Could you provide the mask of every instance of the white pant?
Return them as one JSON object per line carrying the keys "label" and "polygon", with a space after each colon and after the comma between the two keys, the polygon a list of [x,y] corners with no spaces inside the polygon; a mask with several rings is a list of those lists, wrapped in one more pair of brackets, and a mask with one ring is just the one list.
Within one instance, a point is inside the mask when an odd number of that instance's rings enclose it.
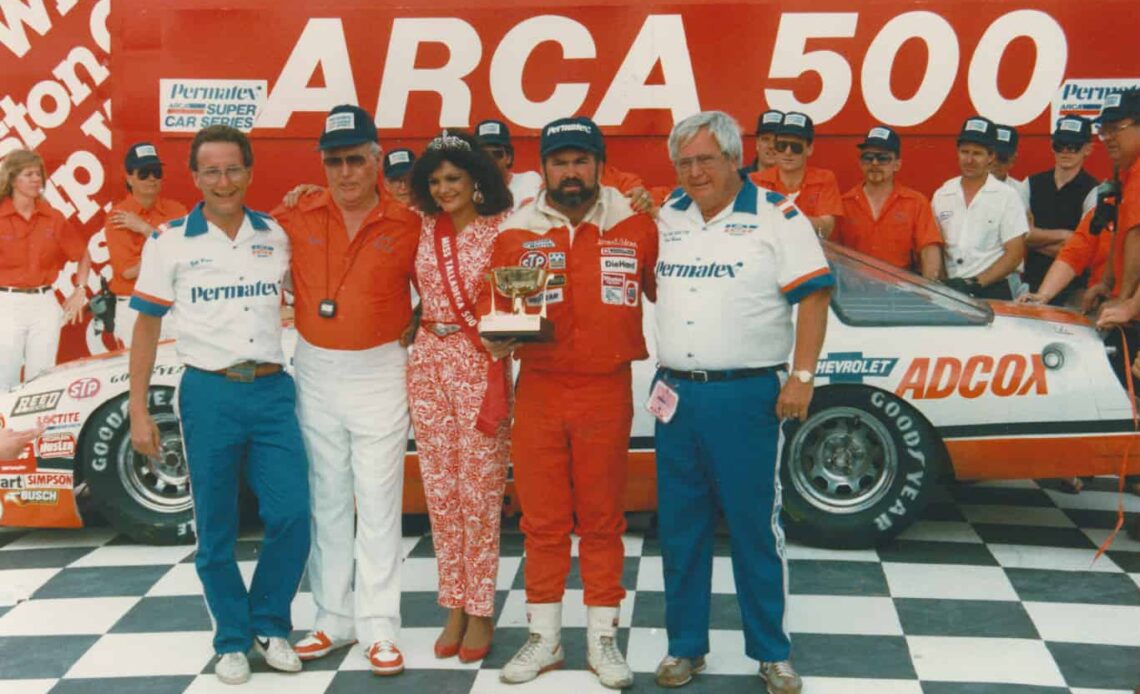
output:
{"label": "white pant", "polygon": [[[139,313],[129,306],[130,296],[116,296],[115,326],[114,335],[122,343],[124,348],[130,348],[133,336],[134,326]],[[160,336],[160,340],[172,339],[176,336],[174,327],[175,313],[171,308],[163,318]]]}
{"label": "white pant", "polygon": [[62,321],[62,309],[56,299],[53,291],[35,294],[0,292],[0,393],[20,383],[20,369],[24,366],[24,381],[29,380],[41,372],[55,365]]}
{"label": "white pant", "polygon": [[[405,378],[407,351],[394,342],[366,350],[353,351],[320,349],[299,338],[294,358],[298,393],[298,415],[308,455],[312,518],[312,548],[307,569],[317,610],[315,628],[334,638],[356,638],[366,647],[377,640],[396,640],[400,625],[401,520],[404,459],[409,425]],[[356,515],[354,540],[354,500]]]}

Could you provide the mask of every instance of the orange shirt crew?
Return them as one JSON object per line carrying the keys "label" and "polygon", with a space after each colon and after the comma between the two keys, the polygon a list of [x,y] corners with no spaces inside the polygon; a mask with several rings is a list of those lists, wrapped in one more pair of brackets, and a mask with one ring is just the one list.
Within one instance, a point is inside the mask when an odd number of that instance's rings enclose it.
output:
{"label": "orange shirt crew", "polygon": [[[295,300],[295,324],[305,341],[319,348],[342,350],[364,350],[397,340],[411,320],[411,284],[421,221],[419,216],[390,196],[381,194],[380,202],[366,217],[355,237],[350,242],[343,217],[328,191],[303,197],[293,209],[278,207],[273,215],[290,237],[292,248],[292,272]],[[319,304],[328,298],[336,302],[336,313],[328,319],[319,315]]]}
{"label": "orange shirt crew", "polygon": [[[139,264],[144,243],[149,236],[136,233],[122,226],[115,225],[108,221],[104,228],[113,274],[109,285],[111,292],[118,296],[131,296],[136,279],[127,279],[122,275],[125,271]],[[145,209],[132,195],[115,205],[113,211],[122,211],[132,213],[140,217],[153,229],[170,220],[186,216],[188,211],[181,203],[165,198],[158,198],[150,209]]]}
{"label": "orange shirt crew", "polygon": [[934,219],[930,202],[921,193],[896,183],[880,211],[876,220],[861,183],[842,196],[843,210],[830,240],[900,268],[910,270],[914,269],[921,249],[932,244],[942,245],[943,239]]}
{"label": "orange shirt crew", "polygon": [[[1137,157],[1126,171],[1121,171],[1122,194],[1118,209],[1116,231],[1113,235],[1113,247],[1112,254],[1114,285],[1112,289],[1113,296],[1118,296],[1123,279],[1124,265],[1124,246],[1128,230],[1140,226],[1140,157]],[[1132,243],[1140,242],[1139,238]]]}
{"label": "orange shirt crew", "polygon": [[772,167],[749,174],[749,179],[759,187],[774,191],[794,200],[796,206],[801,212],[810,217],[818,217],[829,215],[839,218],[843,215],[844,209],[835,175],[830,170],[807,166],[798,192],[787,189],[780,180],[778,167]]}
{"label": "orange shirt crew", "polygon": [[1104,277],[1108,256],[1113,240],[1113,235],[1109,230],[1105,230],[1100,234],[1095,236],[1090,233],[1090,222],[1095,211],[1091,210],[1083,216],[1078,225],[1058,253],[1055,261],[1065,262],[1078,276],[1087,269],[1089,271],[1088,286],[1098,284]]}
{"label": "orange shirt crew", "polygon": [[18,288],[42,287],[54,284],[63,266],[69,261],[77,262],[82,259],[87,245],[87,238],[61,214],[42,199],[37,199],[30,219],[26,219],[16,211],[13,201],[10,197],[0,201],[0,286]]}

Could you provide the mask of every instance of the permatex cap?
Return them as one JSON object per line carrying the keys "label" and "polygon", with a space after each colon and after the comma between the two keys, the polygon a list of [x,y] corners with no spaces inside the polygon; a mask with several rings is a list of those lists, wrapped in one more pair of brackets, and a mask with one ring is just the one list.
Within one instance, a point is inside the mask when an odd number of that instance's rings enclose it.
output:
{"label": "permatex cap", "polygon": [[334,107],[327,115],[321,135],[319,139],[318,149],[323,150],[353,146],[369,142],[377,142],[377,131],[372,116],[359,106],[345,104]]}

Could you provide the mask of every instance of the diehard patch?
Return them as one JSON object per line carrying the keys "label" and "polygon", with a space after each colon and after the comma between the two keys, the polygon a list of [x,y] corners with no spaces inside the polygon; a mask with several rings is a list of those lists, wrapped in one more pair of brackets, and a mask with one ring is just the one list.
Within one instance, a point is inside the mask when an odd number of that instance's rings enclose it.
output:
{"label": "diehard patch", "polygon": [[329,115],[326,119],[325,128],[325,133],[345,130],[355,130],[355,113],[349,112],[343,112]]}
{"label": "diehard patch", "polygon": [[638,262],[636,258],[614,257],[602,256],[600,260],[602,272],[616,272],[628,274],[636,274],[638,270]]}

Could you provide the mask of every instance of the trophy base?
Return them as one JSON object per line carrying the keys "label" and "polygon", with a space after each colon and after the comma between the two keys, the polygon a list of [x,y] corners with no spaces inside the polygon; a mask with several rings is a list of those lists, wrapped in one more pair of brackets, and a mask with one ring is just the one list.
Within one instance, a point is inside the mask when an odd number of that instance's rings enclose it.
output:
{"label": "trophy base", "polygon": [[503,340],[512,339],[522,342],[548,342],[553,340],[554,334],[554,324],[548,319],[536,314],[522,314],[503,313],[482,316],[478,328],[480,336],[489,340]]}

